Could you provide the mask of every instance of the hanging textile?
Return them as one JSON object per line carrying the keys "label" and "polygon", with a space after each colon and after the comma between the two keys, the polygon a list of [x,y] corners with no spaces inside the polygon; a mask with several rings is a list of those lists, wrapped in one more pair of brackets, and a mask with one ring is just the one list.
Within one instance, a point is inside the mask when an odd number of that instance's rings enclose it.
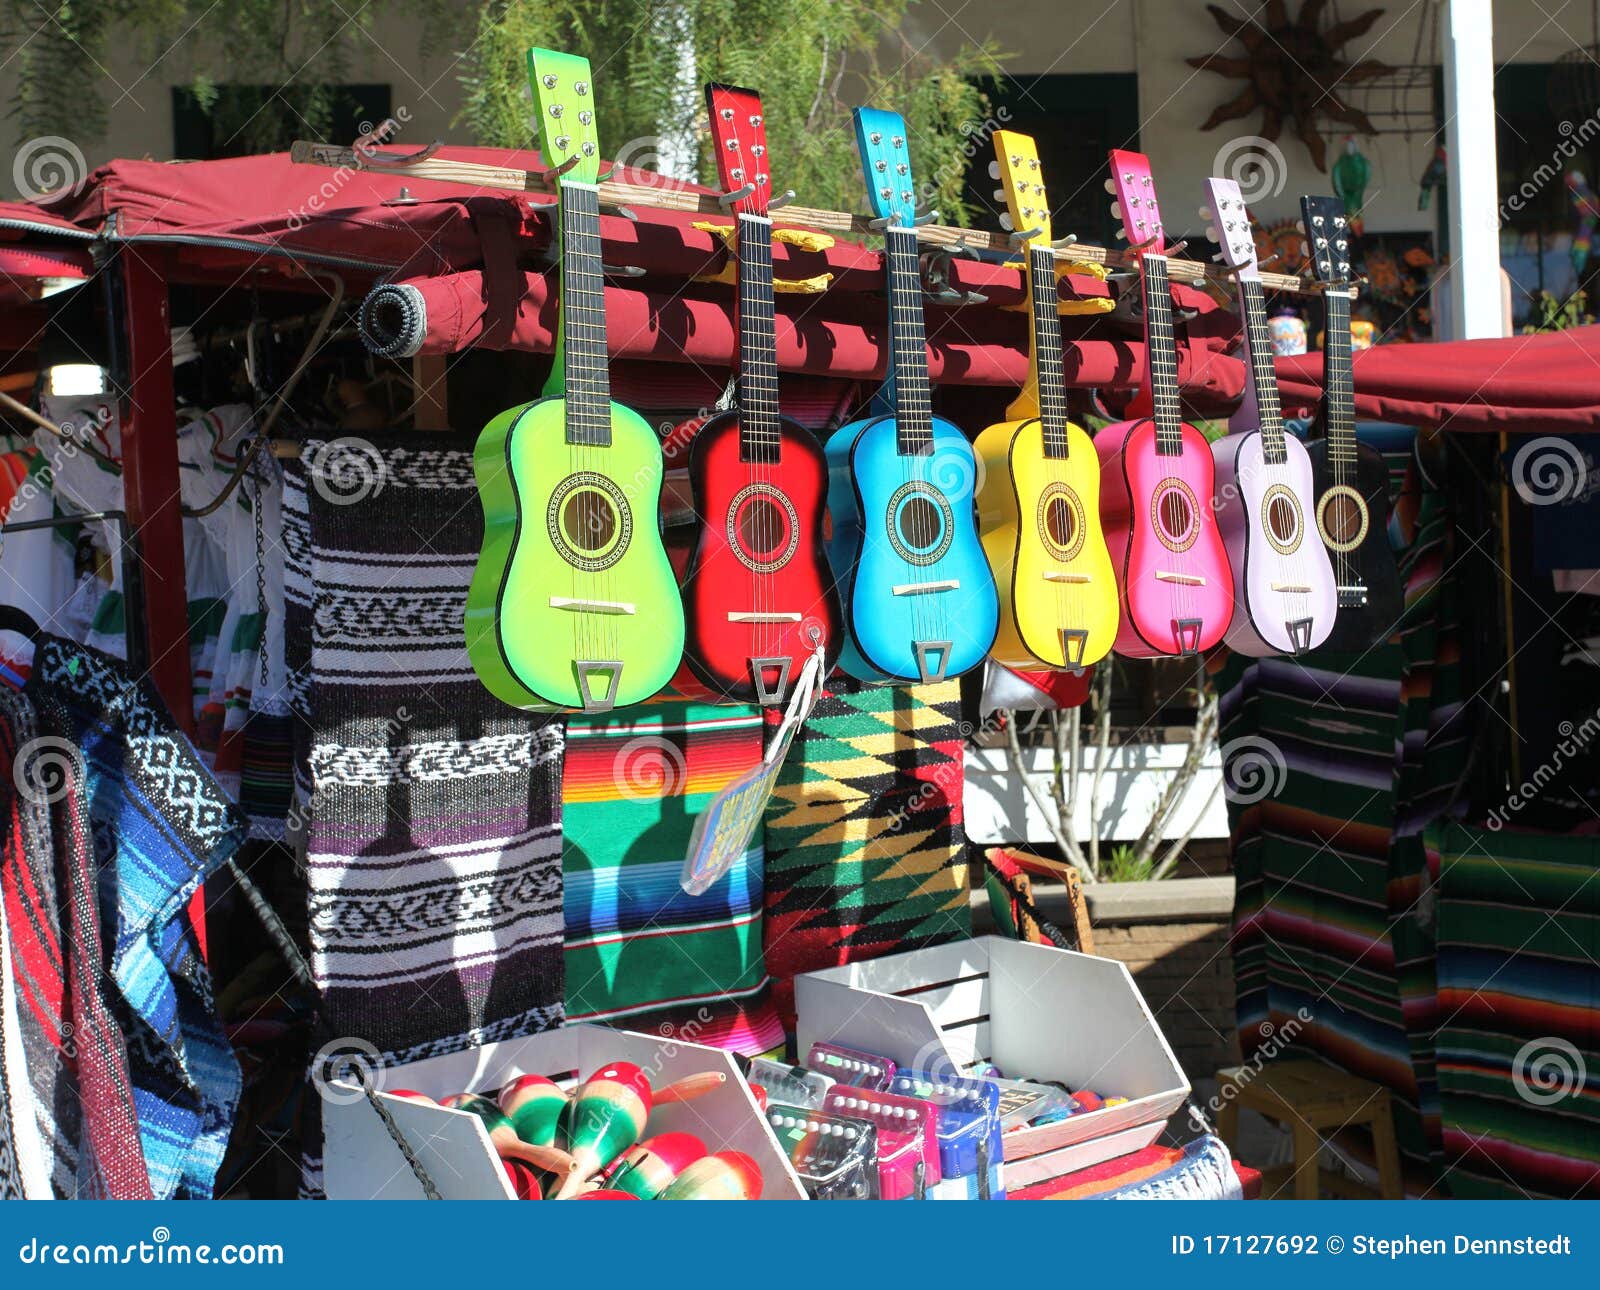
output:
{"label": "hanging textile", "polygon": [[[385,1063],[406,1061],[547,1029],[562,1020],[560,785],[563,741],[559,722],[510,709],[482,688],[466,656],[463,626],[466,596],[482,533],[471,456],[458,436],[405,433],[366,440],[310,441],[285,501],[285,541],[291,566],[304,558],[311,583],[291,593],[310,614],[306,709],[311,725],[306,813],[311,963],[332,1033],[374,1044]],[[303,515],[307,545],[302,557],[291,531]]]}
{"label": "hanging textile", "polygon": [[1600,1059],[1600,886],[1593,881],[1600,862],[1600,838],[1475,828],[1444,820],[1428,834],[1438,862],[1438,1079],[1448,1194],[1460,1199],[1600,1197],[1600,1118],[1592,1083]]}
{"label": "hanging textile", "polygon": [[871,688],[858,693],[825,692],[790,749],[767,811],[765,954],[785,1024],[794,1027],[792,977],[798,973],[958,939],[971,934],[965,835],[962,823],[963,751],[959,681],[924,686]]}
{"label": "hanging textile", "polygon": [[[151,1192],[158,1198],[210,1196],[231,1127],[239,1090],[239,1067],[215,1017],[210,981],[186,908],[197,887],[230,859],[244,838],[243,821],[213,782],[147,681],[132,677],[118,660],[68,642],[48,637],[37,650],[26,694],[38,708],[42,733],[61,749],[81,750],[84,772],[81,811],[74,795],[68,796],[68,818],[55,821],[56,850],[91,845],[101,885],[114,893],[114,928],[108,938],[110,971],[125,1016],[129,1075]],[[96,1148],[102,1171],[110,1167],[106,1155]]]}
{"label": "hanging textile", "polygon": [[563,785],[567,1011],[572,1019],[606,1019],[652,1033],[677,1033],[694,1042],[754,1055],[782,1045],[783,1034],[770,1001],[762,951],[763,837],[758,831],[745,855],[705,893],[691,897],[678,882],[696,819],[714,794],[760,762],[765,724],[759,709],[663,699],[611,716],[570,718]]}
{"label": "hanging textile", "polygon": [[1449,698],[1456,674],[1453,641],[1454,587],[1443,575],[1449,524],[1443,496],[1427,485],[1410,451],[1403,454],[1391,534],[1407,589],[1407,611],[1390,639],[1355,657],[1320,650],[1302,659],[1228,659],[1214,663],[1221,718],[1220,741],[1228,762],[1230,847],[1236,881],[1233,952],[1241,1043],[1248,1055],[1275,1036],[1291,1035],[1295,1049],[1381,1083],[1392,1091],[1399,1145],[1415,1161],[1436,1161],[1439,1128],[1431,1033],[1436,1009],[1425,859],[1416,844],[1419,827],[1443,809],[1462,770],[1458,703]]}

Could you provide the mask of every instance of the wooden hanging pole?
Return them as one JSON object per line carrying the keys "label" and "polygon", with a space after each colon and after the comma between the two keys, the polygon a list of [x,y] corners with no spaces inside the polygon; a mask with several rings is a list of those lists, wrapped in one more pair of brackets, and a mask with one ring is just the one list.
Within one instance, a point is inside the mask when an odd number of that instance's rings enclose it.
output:
{"label": "wooden hanging pole", "polygon": [[[440,158],[427,148],[413,160],[389,161],[371,149],[297,140],[291,147],[292,162],[509,191],[554,194],[557,182],[550,173]],[[597,186],[601,204],[613,207],[648,207],[693,214],[726,215],[717,194],[604,180]],[[789,204],[783,207],[781,219],[786,223],[841,235],[867,235],[877,231],[870,216]],[[1011,234],[928,224],[915,227],[918,241],[934,246],[1015,252]],[[1075,242],[1053,248],[1055,258],[1118,267],[1136,266],[1136,254]],[[1168,278],[1190,285],[1201,285],[1210,277],[1231,286],[1229,277],[1209,273],[1205,264],[1176,257],[1168,261]],[[1263,272],[1259,275],[1265,289],[1301,294],[1319,294],[1322,288],[1295,275]]]}

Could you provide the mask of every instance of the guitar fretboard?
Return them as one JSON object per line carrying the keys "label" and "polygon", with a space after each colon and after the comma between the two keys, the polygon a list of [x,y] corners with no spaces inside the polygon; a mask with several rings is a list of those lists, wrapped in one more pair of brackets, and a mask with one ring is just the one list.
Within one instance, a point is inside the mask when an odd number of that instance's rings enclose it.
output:
{"label": "guitar fretboard", "polygon": [[1239,278],[1238,286],[1244,321],[1245,347],[1251,370],[1252,387],[1265,461],[1280,464],[1287,460],[1287,454],[1272,346],[1266,318],[1265,296],[1260,281],[1253,278]]}
{"label": "guitar fretboard", "polygon": [[597,191],[596,186],[562,180],[560,184],[561,266],[559,294],[565,365],[566,441],[570,444],[608,446],[611,442],[610,393],[604,303],[604,287]]}
{"label": "guitar fretboard", "polygon": [[1147,360],[1153,407],[1152,418],[1156,424],[1157,452],[1162,455],[1182,455],[1183,450],[1181,406],[1179,396],[1175,342],[1166,258],[1158,254],[1145,254],[1141,260]]}
{"label": "guitar fretboard", "polygon": [[1067,412],[1057,288],[1053,252],[1047,247],[1032,247],[1029,254],[1029,279],[1031,294],[1035,372],[1045,457],[1062,460],[1069,455],[1066,431]]}
{"label": "guitar fretboard", "polygon": [[738,310],[740,345],[738,380],[742,461],[772,463],[778,461],[780,440],[778,380],[775,347],[771,220],[765,217],[741,214],[738,221]]}
{"label": "guitar fretboard", "polygon": [[1342,292],[1344,284],[1336,283],[1335,289],[1324,293],[1325,315],[1324,348],[1324,393],[1322,403],[1322,419],[1329,461],[1352,466],[1357,460],[1357,442],[1355,434],[1350,329],[1350,300]]}
{"label": "guitar fretboard", "polygon": [[898,450],[903,455],[923,454],[932,451],[931,413],[918,242],[913,230],[891,227],[886,232],[886,256]]}

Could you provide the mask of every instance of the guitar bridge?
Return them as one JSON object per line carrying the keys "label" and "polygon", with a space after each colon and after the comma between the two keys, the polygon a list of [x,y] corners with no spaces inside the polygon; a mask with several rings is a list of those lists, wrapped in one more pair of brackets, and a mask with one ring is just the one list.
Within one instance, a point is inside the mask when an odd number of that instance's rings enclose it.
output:
{"label": "guitar bridge", "polygon": [[1342,585],[1337,587],[1337,604],[1339,608],[1356,608],[1365,607],[1368,602],[1368,589],[1364,583],[1354,585]]}
{"label": "guitar bridge", "polygon": [[[920,682],[927,683],[944,680],[948,669],[953,642],[948,640],[942,641],[914,641],[914,651],[919,671]],[[934,655],[938,656],[938,666],[934,668],[932,661]]]}

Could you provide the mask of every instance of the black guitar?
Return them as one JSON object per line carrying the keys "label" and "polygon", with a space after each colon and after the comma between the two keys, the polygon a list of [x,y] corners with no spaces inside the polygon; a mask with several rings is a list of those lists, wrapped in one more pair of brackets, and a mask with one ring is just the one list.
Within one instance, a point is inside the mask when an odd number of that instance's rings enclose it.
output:
{"label": "black guitar", "polygon": [[1317,524],[1331,560],[1337,586],[1338,612],[1323,649],[1362,653],[1392,634],[1403,611],[1402,587],[1386,531],[1390,510],[1388,467],[1378,450],[1358,442],[1355,430],[1350,338],[1350,298],[1346,292],[1351,276],[1348,221],[1344,205],[1337,198],[1304,196],[1300,199],[1309,255],[1316,277],[1331,289],[1325,292],[1324,393],[1318,418],[1323,437],[1306,445],[1313,467]]}

